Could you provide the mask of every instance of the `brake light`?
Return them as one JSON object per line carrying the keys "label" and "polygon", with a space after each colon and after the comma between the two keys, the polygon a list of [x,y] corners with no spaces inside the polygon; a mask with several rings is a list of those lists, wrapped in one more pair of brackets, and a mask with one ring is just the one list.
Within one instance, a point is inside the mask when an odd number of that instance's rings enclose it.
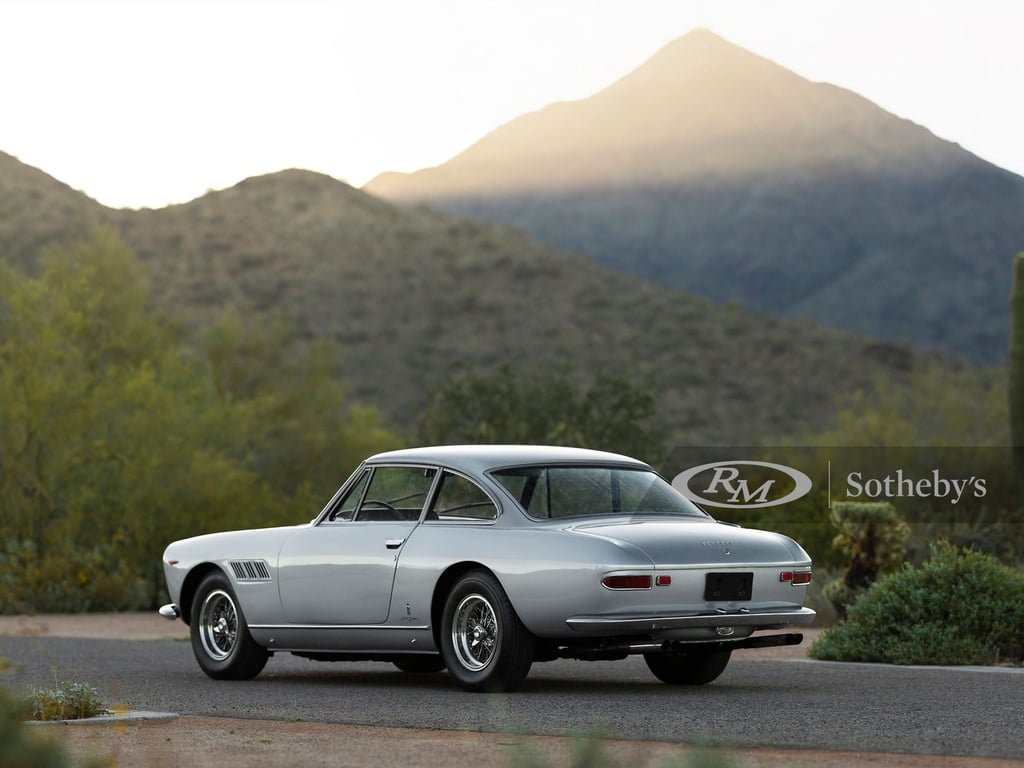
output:
{"label": "brake light", "polygon": [[613,590],[632,590],[651,589],[652,580],[650,575],[627,575],[625,576],[609,576],[604,578],[601,583],[605,588]]}
{"label": "brake light", "polygon": [[805,585],[810,583],[812,578],[812,571],[784,571],[780,573],[780,581],[784,582],[788,582],[795,586],[800,585]]}
{"label": "brake light", "polygon": [[666,586],[671,585],[672,581],[671,576],[665,575],[658,575],[655,580],[656,585],[661,586]]}

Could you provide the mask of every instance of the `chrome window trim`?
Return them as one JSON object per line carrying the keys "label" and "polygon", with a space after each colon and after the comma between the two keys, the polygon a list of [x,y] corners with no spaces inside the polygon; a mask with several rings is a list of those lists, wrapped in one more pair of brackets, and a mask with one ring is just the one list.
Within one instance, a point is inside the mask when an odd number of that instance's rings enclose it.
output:
{"label": "chrome window trim", "polygon": [[[376,523],[393,524],[397,521],[384,521],[329,519],[330,515],[346,496],[350,489],[362,479],[364,472],[369,474],[366,485],[356,506],[360,507],[373,479],[373,475],[378,468],[414,468],[431,469],[435,471],[435,475],[430,486],[426,492],[426,498],[431,498],[437,483],[437,477],[441,468],[432,464],[398,462],[392,463],[374,463],[364,462],[345,482],[333,496],[329,502],[314,521],[312,525],[348,525],[354,523]],[[400,521],[414,524],[422,519],[423,508],[416,520]]]}
{"label": "chrome window trim", "polygon": [[[502,507],[491,492],[478,481],[466,473],[442,466],[438,468],[439,472],[430,496],[429,503],[424,505],[419,521],[420,524],[432,526],[443,525],[466,526],[464,525],[477,526],[485,525],[492,526],[499,521],[503,513]],[[495,509],[495,517],[491,519],[457,520],[426,520],[426,515],[436,501],[440,488],[441,477],[444,473],[463,478],[484,493]]]}

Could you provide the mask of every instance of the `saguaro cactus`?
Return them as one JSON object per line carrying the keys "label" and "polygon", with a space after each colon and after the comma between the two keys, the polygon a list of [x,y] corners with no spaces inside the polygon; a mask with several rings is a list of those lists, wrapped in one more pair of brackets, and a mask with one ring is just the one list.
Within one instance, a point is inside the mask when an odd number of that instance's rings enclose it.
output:
{"label": "saguaro cactus", "polygon": [[1011,436],[1017,473],[1020,478],[1024,479],[1024,252],[1017,254],[1014,262],[1013,279],[1010,300],[1011,307],[1009,359],[1009,405]]}

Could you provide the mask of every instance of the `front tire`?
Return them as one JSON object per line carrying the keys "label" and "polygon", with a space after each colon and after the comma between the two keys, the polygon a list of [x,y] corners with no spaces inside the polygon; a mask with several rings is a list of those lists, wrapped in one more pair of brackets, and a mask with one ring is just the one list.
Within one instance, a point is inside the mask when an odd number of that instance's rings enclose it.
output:
{"label": "front tire", "polygon": [[255,677],[264,668],[270,653],[252,639],[230,582],[222,572],[216,571],[207,575],[198,586],[191,608],[190,637],[194,654],[201,669],[211,678],[240,680]]}
{"label": "front tire", "polygon": [[731,650],[715,651],[695,651],[686,652],[652,653],[644,655],[645,661],[653,674],[662,682],[673,685],[696,685],[707,684],[718,678],[727,666],[731,656]]}
{"label": "front tire", "polygon": [[530,669],[534,656],[534,638],[520,621],[504,591],[494,576],[485,571],[478,570],[467,573],[456,582],[446,601],[442,616],[440,644],[445,665],[459,686],[470,692],[496,692],[513,690],[522,684]]}

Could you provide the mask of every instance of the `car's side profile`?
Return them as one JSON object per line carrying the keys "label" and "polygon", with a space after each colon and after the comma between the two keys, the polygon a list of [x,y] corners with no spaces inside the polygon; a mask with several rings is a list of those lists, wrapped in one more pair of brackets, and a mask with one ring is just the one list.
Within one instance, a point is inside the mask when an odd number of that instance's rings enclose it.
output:
{"label": "car's side profile", "polygon": [[581,449],[535,446],[449,446],[388,452],[367,458],[311,523],[289,527],[210,534],[172,543],[165,551],[163,565],[172,602],[161,609],[162,615],[187,621],[198,665],[211,677],[239,679],[257,676],[273,653],[287,652],[317,660],[381,660],[410,673],[446,670],[466,691],[511,690],[522,683],[534,662],[559,658],[615,659],[641,653],[656,677],[669,684],[702,684],[718,678],[735,649],[801,642],[799,633],[755,637],[753,632],[812,622],[815,612],[802,606],[812,571],[808,553],[786,536],[719,523],[686,499],[646,464],[624,456]]}

